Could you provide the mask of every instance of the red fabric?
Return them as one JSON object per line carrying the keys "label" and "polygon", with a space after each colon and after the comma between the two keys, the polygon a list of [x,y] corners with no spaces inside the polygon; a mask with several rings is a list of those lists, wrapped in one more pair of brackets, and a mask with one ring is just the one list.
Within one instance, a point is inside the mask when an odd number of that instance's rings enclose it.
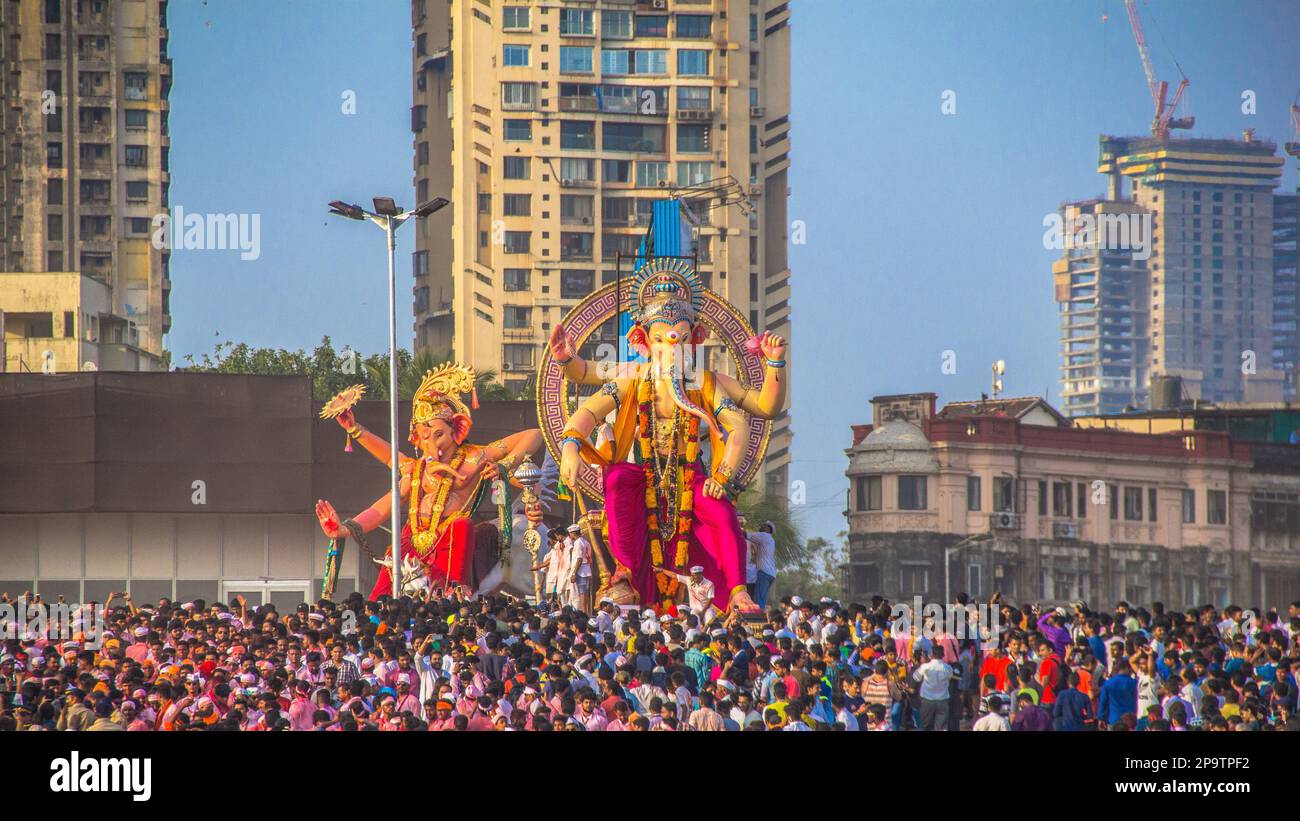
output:
{"label": "red fabric", "polygon": [[[469,584],[468,570],[472,565],[475,541],[473,523],[468,517],[460,517],[443,530],[434,548],[422,559],[427,574],[435,584],[444,584],[449,578],[452,582]],[[369,600],[377,600],[380,596],[389,595],[392,589],[390,568],[386,566],[381,570]],[[409,522],[402,529],[401,548],[401,559],[416,553],[412,540]]]}

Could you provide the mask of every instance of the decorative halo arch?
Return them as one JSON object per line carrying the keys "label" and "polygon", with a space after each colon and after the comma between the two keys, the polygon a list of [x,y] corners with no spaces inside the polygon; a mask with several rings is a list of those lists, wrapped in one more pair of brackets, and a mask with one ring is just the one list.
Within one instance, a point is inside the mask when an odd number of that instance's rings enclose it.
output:
{"label": "decorative halo arch", "polygon": [[[701,287],[697,321],[702,323],[723,343],[736,366],[737,378],[744,387],[758,390],[763,384],[764,372],[761,356],[745,352],[745,344],[755,333],[743,315],[723,297],[709,289]],[[570,415],[568,404],[569,382],[552,356],[548,345],[544,349],[538,369],[536,401],[539,426],[548,449],[558,464],[560,457],[560,441]],[[604,286],[583,299],[566,314],[561,322],[572,339],[579,350],[602,324],[616,318],[621,308],[626,310],[634,301],[632,277]],[[747,485],[755,476],[766,453],[773,421],[747,414],[747,429],[736,432],[747,438],[744,455],[734,475],[740,484]],[[580,466],[578,489],[589,497],[603,503],[603,485],[600,469],[585,463]]]}

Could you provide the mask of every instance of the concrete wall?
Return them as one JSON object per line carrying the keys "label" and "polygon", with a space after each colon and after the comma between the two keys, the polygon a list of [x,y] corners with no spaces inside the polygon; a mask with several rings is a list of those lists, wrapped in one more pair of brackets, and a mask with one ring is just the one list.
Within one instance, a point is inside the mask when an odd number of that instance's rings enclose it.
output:
{"label": "concrete wall", "polygon": [[[302,581],[313,599],[319,596],[327,542],[313,515],[256,515],[90,513],[35,516],[0,515],[0,590],[15,595],[30,589],[51,600],[62,594],[69,601],[103,601],[110,592],[130,591],[138,603],[163,596],[185,599],[199,597],[211,601],[238,591],[247,594],[271,581],[280,584]],[[355,544],[349,543],[340,572],[337,595],[346,595],[356,588],[359,573],[367,592],[375,574]]]}

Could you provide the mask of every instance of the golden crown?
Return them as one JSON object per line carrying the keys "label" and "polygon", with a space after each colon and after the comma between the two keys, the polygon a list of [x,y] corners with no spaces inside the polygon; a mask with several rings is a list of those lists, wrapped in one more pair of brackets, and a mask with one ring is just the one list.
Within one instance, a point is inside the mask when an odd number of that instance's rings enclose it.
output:
{"label": "golden crown", "polygon": [[687,261],[673,258],[651,258],[637,272],[633,279],[630,310],[637,321],[645,327],[654,322],[675,323],[684,319],[693,324],[703,302],[703,285],[697,273]]}
{"label": "golden crown", "polygon": [[474,367],[448,362],[436,369],[427,371],[413,398],[412,424],[423,423],[436,419],[445,420],[458,413],[470,416],[472,412],[459,397],[467,393],[474,397],[473,402],[477,406],[475,386],[477,374]]}

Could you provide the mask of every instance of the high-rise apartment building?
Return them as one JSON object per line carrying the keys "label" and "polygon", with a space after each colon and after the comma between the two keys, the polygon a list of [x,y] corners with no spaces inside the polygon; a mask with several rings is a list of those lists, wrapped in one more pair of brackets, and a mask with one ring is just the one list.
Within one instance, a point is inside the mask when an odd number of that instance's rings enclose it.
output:
{"label": "high-rise apartment building", "polygon": [[1148,313],[1145,300],[1138,297],[1148,289],[1148,270],[1133,249],[1103,242],[1099,235],[1109,224],[1133,226],[1132,216],[1141,217],[1142,210],[1131,202],[1098,199],[1064,204],[1060,212],[1063,226],[1093,225],[1091,237],[1080,231],[1080,243],[1069,242],[1062,258],[1054,263],[1055,297],[1059,308],[1062,354],[1061,381],[1062,407],[1068,415],[1083,415],[1146,405],[1149,376]]}
{"label": "high-rise apartment building", "polygon": [[1297,400],[1297,369],[1300,365],[1300,281],[1297,275],[1297,239],[1298,233],[1297,204],[1300,194],[1276,194],[1273,199],[1273,348],[1272,355],[1273,367],[1283,374],[1283,398],[1288,401]]}
{"label": "high-rise apartment building", "polygon": [[168,253],[153,246],[153,216],[167,209],[169,177],[168,99],[171,83],[171,61],[167,55],[167,0],[0,0],[0,271],[7,272],[0,289],[0,309],[5,311],[5,369],[38,370],[49,339],[82,342],[80,357],[59,357],[56,370],[74,370],[88,366],[114,370],[153,370],[162,368],[163,336],[170,327]]}
{"label": "high-rise apartment building", "polygon": [[[445,195],[453,204],[419,226],[414,260],[415,346],[497,371],[507,387],[527,388],[550,330],[576,302],[617,277],[616,257],[633,255],[645,233],[654,203],[680,188],[732,177],[753,209],[687,199],[698,219],[697,248],[703,281],[747,314],[753,327],[790,336],[787,211],[790,134],[790,3],[771,0],[509,0],[491,5],[463,0],[413,0],[415,185],[417,202]],[[791,436],[788,416],[776,422],[760,483],[771,493],[784,494]]]}
{"label": "high-rise apartment building", "polygon": [[[1099,170],[1108,177],[1107,208],[1135,211],[1124,235],[1098,233],[1103,264],[1109,256],[1114,275],[1101,268],[1098,282],[1112,281],[1116,288],[1099,296],[1096,328],[1077,328],[1081,335],[1095,333],[1100,345],[1093,351],[1073,349],[1070,335],[1076,327],[1064,326],[1062,393],[1067,414],[1119,412],[1128,404],[1139,404],[1152,376],[1179,376],[1186,398],[1214,401],[1270,401],[1282,399],[1283,372],[1275,366],[1275,318],[1274,195],[1283,164],[1274,143],[1257,140],[1249,133],[1241,140],[1101,137]],[[1086,321],[1073,302],[1076,293],[1090,287],[1089,276],[1067,246],[1064,257],[1053,266],[1063,320]],[[1105,345],[1107,332],[1113,340],[1109,351]]]}

